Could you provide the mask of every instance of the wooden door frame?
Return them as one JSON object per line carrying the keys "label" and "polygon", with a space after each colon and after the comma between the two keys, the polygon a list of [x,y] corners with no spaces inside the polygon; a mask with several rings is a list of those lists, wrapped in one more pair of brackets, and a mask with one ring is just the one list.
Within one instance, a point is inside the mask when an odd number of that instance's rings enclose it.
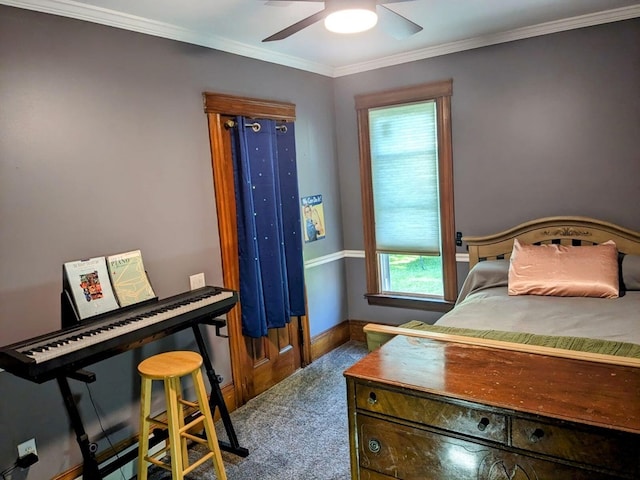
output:
{"label": "wooden door frame", "polygon": [[[210,145],[222,262],[224,287],[239,291],[239,269],[237,253],[237,232],[235,194],[233,179],[233,165],[229,162],[225,162],[225,145],[226,137],[223,116],[242,116],[253,118],[271,119],[278,121],[295,121],[295,105],[290,103],[244,97],[208,92],[203,92],[204,110],[208,118]],[[241,380],[248,369],[245,358],[241,356],[243,338],[239,308],[233,308],[227,315],[228,331],[230,347],[231,366],[236,403],[243,404],[248,400],[246,391]],[[302,347],[302,356],[301,361],[303,366],[311,363],[311,346],[308,315],[300,316]]]}

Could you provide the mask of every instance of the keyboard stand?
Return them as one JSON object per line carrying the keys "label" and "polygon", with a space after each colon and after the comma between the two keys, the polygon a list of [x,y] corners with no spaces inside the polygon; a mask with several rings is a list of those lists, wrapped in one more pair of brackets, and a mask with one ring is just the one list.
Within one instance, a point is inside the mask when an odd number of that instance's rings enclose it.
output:
{"label": "keyboard stand", "polygon": [[[211,412],[214,417],[216,408],[218,408],[228,437],[229,442],[218,440],[219,445],[221,449],[235,454],[242,457],[246,457],[249,453],[248,449],[239,446],[235,431],[219,385],[220,382],[213,368],[201,333],[199,324],[194,324],[192,327],[208,378],[212,388],[209,401]],[[226,321],[222,319],[214,319],[202,322],[216,327],[216,332],[219,333],[220,326],[226,325]]]}
{"label": "keyboard stand", "polygon": [[[101,468],[96,457],[98,443],[90,442],[83,425],[82,419],[69,385],[68,377],[86,383],[92,383],[96,378],[94,374],[85,370],[81,370],[56,377],[71,424],[75,432],[77,441],[83,457],[83,468],[82,475],[84,480],[100,480],[136,458],[138,454],[137,448],[120,455]],[[210,358],[198,323],[194,323],[192,328],[211,387],[211,391],[209,400],[211,411],[215,416],[215,409],[218,408],[229,442],[219,440],[219,445],[221,449],[245,458],[249,453],[248,449],[239,446],[238,440],[220,388],[220,382],[211,363]],[[155,430],[149,441],[151,448],[167,438],[166,432]],[[217,326],[216,331],[227,323],[222,319],[203,319],[200,323]]]}
{"label": "keyboard stand", "polygon": [[76,439],[81,451],[83,459],[83,478],[90,480],[99,479],[101,478],[95,454],[97,450],[97,444],[90,442],[83,426],[82,420],[68,382],[67,377],[58,375],[57,380],[71,424],[76,434]]}

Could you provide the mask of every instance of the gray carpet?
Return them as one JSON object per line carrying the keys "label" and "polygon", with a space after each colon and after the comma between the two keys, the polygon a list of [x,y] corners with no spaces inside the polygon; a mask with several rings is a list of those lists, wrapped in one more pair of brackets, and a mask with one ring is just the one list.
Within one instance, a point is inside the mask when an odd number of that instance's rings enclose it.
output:
{"label": "gray carpet", "polygon": [[[350,471],[345,379],[342,372],[366,354],[366,345],[358,342],[349,342],[330,352],[233,412],[231,418],[241,447],[249,449],[249,455],[244,458],[222,451],[228,480],[345,480],[350,478]],[[211,461],[206,463],[188,475],[189,479],[211,480],[216,478]],[[170,480],[170,473],[154,466],[149,471],[150,480]],[[216,429],[221,439],[227,439],[221,422],[216,422]],[[190,449],[190,458],[199,458],[200,445]]]}

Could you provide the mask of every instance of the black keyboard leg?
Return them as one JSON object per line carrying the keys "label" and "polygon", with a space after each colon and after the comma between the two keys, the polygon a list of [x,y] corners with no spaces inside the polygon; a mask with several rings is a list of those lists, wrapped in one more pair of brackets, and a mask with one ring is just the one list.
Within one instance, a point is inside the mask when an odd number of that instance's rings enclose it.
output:
{"label": "black keyboard leg", "polygon": [[98,464],[95,455],[97,448],[96,444],[90,442],[84,428],[82,420],[72,394],[67,378],[63,376],[58,376],[57,380],[71,424],[76,434],[76,438],[83,457],[83,479],[88,480],[98,480],[102,478],[100,473]]}
{"label": "black keyboard leg", "polygon": [[192,327],[197,344],[203,359],[203,363],[210,383],[212,388],[209,401],[211,410],[214,415],[216,407],[219,409],[221,418],[226,431],[229,442],[219,440],[220,449],[230,452],[242,457],[246,457],[249,453],[248,449],[240,446],[227,408],[222,394],[217,376],[212,366],[204,340],[198,324],[193,324]]}

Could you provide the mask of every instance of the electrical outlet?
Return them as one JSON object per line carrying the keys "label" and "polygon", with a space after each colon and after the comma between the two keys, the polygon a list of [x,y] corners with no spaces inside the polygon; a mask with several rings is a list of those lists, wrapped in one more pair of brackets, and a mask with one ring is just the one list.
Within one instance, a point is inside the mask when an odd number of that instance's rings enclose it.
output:
{"label": "electrical outlet", "polygon": [[29,440],[18,445],[17,450],[18,448],[18,458],[22,458],[30,453],[37,455],[36,444],[35,437]]}
{"label": "electrical outlet", "polygon": [[205,277],[204,273],[198,273],[200,274],[191,275],[190,278],[190,286],[191,290],[194,290],[205,286]]}

